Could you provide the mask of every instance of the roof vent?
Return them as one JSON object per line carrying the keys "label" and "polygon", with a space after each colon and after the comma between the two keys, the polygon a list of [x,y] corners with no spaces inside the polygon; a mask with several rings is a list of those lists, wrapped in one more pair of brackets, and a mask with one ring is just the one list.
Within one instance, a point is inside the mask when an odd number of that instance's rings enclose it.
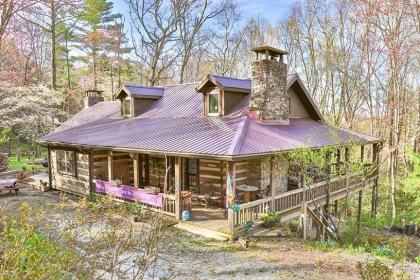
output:
{"label": "roof vent", "polygon": [[104,100],[104,96],[103,98],[102,93],[105,91],[92,89],[90,90],[86,90],[85,93],[85,107],[90,107],[94,105],[99,102],[103,102]]}

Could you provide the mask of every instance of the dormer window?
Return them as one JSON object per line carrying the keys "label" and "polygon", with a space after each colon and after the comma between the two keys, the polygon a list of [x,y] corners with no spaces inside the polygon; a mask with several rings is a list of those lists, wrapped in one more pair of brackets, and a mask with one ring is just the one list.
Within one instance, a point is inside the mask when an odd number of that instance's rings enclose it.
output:
{"label": "dormer window", "polygon": [[213,91],[208,94],[208,115],[211,116],[218,116],[219,114],[219,92],[217,92]]}
{"label": "dormer window", "polygon": [[124,104],[122,104],[123,110],[123,115],[126,117],[131,117],[131,98],[129,97],[125,97],[127,98],[123,99],[122,103]]}

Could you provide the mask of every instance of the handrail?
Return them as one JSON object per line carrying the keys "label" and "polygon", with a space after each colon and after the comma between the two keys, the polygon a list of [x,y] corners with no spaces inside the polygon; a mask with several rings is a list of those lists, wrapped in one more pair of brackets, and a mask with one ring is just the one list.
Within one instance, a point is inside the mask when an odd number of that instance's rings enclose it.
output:
{"label": "handrail", "polygon": [[[312,200],[319,201],[323,199],[327,196],[327,189],[321,189],[330,184],[333,184],[330,196],[339,193],[348,188],[352,188],[364,183],[366,181],[350,183],[347,187],[345,181],[350,181],[356,177],[363,174],[363,172],[358,172],[350,174],[334,176],[328,180],[325,180],[311,185],[306,189],[301,188],[279,194],[273,197],[269,197],[257,200],[239,205],[239,208],[237,212],[231,213],[232,218],[229,219],[230,227],[233,231],[237,230],[245,226],[246,223],[250,220],[255,222],[259,220],[262,214],[272,211],[279,213],[285,213],[297,208],[299,208],[304,199],[303,193],[305,190],[306,201],[310,204]],[[367,182],[373,179],[372,178],[368,178]]]}

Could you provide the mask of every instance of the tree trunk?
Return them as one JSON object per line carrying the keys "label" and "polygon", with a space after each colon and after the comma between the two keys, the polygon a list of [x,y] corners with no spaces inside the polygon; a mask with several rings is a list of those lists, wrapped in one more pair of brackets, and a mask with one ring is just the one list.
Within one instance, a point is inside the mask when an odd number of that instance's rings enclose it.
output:
{"label": "tree trunk", "polygon": [[55,4],[54,0],[52,1],[51,2],[51,56],[52,54],[51,59],[52,81],[52,87],[55,91],[57,88],[57,78],[56,51],[56,43],[57,45],[56,38],[56,13]]}

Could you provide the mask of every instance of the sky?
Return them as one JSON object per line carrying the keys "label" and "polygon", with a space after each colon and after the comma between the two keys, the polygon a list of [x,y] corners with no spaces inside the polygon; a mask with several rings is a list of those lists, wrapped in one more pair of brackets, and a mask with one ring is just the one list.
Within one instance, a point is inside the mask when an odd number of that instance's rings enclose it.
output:
{"label": "sky", "polygon": [[[280,18],[283,18],[289,9],[297,0],[236,0],[236,2],[240,8],[244,19],[260,16],[266,18],[269,22],[273,24],[277,23]],[[128,12],[127,5],[124,0],[112,0],[114,3],[114,11],[125,15],[128,19]]]}

